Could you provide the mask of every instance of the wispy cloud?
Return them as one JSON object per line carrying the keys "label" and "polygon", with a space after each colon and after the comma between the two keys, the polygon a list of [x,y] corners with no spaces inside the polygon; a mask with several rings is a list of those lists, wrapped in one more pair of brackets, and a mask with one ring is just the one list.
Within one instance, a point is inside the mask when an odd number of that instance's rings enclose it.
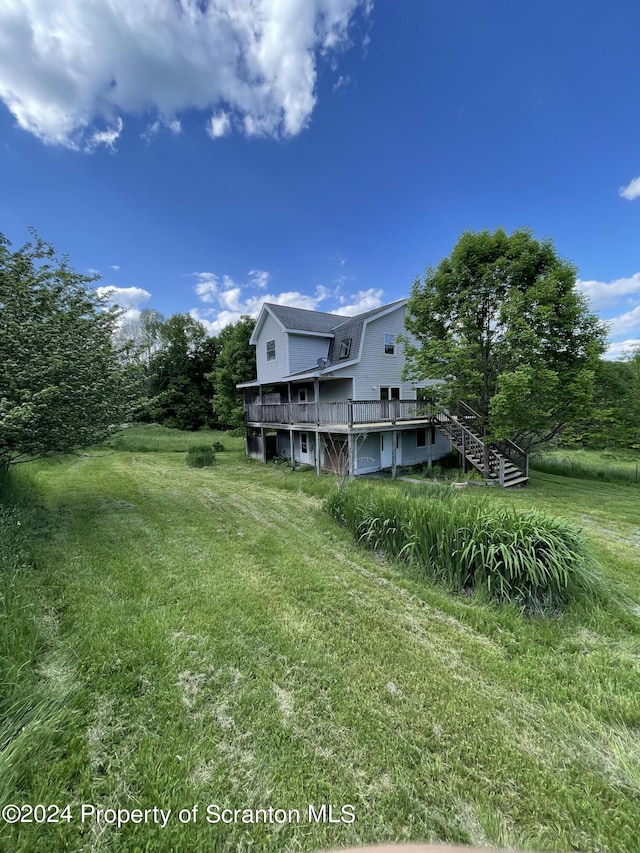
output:
{"label": "wispy cloud", "polygon": [[585,281],[578,279],[576,286],[579,291],[589,297],[593,309],[597,310],[614,308],[617,301],[622,297],[640,294],[640,271],[628,277],[618,279],[608,282],[593,280]]}
{"label": "wispy cloud", "polygon": [[628,185],[619,189],[619,195],[624,198],[629,200],[633,200],[640,197],[640,175],[631,181]]}
{"label": "wispy cloud", "polygon": [[136,307],[142,303],[148,301],[151,297],[151,293],[141,288],[135,286],[124,288],[109,285],[96,288],[97,295],[106,297],[111,304],[126,307],[132,306]]}
{"label": "wispy cloud", "polygon": [[110,268],[111,269],[115,271],[119,271],[120,270],[120,266],[118,265],[111,265]]}
{"label": "wispy cloud", "polygon": [[21,127],[48,143],[91,152],[101,145],[113,149],[122,132],[126,115],[147,114],[152,118],[144,137],[151,138],[164,124],[172,133],[180,133],[179,113],[192,109],[208,112],[207,132],[216,139],[235,127],[249,135],[294,136],[306,127],[316,102],[317,60],[321,55],[330,61],[352,46],[350,32],[356,18],[365,22],[371,13],[370,0],[243,0],[179,0],[99,0],[71,3],[66,0],[4,0],[0,5],[0,96]]}
{"label": "wispy cloud", "polygon": [[342,297],[346,304],[340,304],[332,313],[351,316],[368,311],[381,306],[383,303],[382,299],[383,293],[382,289],[371,288],[366,290],[357,292],[352,299],[355,301],[347,302],[347,297]]}
{"label": "wispy cloud", "polygon": [[634,308],[608,320],[610,327],[610,334],[612,338],[635,333],[640,333],[640,303],[634,307]]}
{"label": "wispy cloud", "polygon": [[265,270],[251,269],[247,275],[247,281],[237,281],[227,275],[218,275],[212,272],[199,272],[190,274],[197,279],[194,290],[203,305],[190,311],[191,316],[203,323],[211,334],[218,334],[224,326],[235,322],[243,315],[257,317],[261,307],[266,302],[312,310],[317,310],[350,316],[382,305],[382,289],[361,290],[354,296],[341,295],[339,289],[317,284],[311,294],[298,291],[265,292],[272,276]]}
{"label": "wispy cloud", "polygon": [[609,346],[604,356],[607,360],[618,360],[626,357],[640,347],[640,337],[636,338],[633,338],[613,343]]}
{"label": "wispy cloud", "polygon": [[223,111],[221,111],[210,117],[207,127],[207,132],[211,138],[215,139],[223,137],[227,135],[231,132],[231,122],[229,114]]}

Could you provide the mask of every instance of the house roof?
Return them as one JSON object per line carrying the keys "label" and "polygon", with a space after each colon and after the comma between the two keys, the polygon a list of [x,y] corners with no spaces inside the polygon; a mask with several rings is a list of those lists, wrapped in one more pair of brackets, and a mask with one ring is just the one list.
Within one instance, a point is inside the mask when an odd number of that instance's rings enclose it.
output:
{"label": "house roof", "polygon": [[269,303],[264,304],[287,331],[300,331],[330,334],[335,326],[349,319],[345,316],[314,311]]}

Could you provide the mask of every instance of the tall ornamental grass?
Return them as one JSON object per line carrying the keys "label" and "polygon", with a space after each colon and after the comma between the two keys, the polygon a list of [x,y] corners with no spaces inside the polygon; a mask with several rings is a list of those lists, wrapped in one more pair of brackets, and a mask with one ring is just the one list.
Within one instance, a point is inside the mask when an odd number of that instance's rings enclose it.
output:
{"label": "tall ornamental grass", "polygon": [[210,467],[214,465],[216,460],[215,451],[212,445],[204,444],[189,447],[186,459],[188,467]]}
{"label": "tall ornamental grass", "polygon": [[533,611],[555,609],[592,590],[595,578],[595,562],[581,533],[567,522],[535,510],[524,511],[493,505],[486,499],[477,502],[444,486],[423,492],[389,491],[354,482],[344,489],[332,492],[325,501],[325,508],[365,546],[402,559],[425,576],[455,591],[474,591],[489,599],[513,603]]}

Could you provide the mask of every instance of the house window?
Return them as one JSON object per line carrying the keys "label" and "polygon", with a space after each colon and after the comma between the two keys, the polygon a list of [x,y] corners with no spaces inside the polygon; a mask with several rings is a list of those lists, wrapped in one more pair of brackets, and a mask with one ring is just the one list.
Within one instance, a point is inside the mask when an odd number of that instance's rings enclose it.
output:
{"label": "house window", "polygon": [[385,333],[384,338],[384,353],[390,355],[395,355],[395,350],[394,335]]}
{"label": "house window", "polygon": [[427,446],[427,436],[432,446],[436,443],[436,429],[434,425],[428,428],[421,428],[416,430],[416,447],[423,447]]}
{"label": "house window", "polygon": [[395,400],[400,400],[400,387],[388,387],[380,386],[380,401]]}
{"label": "house window", "polygon": [[301,388],[298,392],[298,401],[301,403],[306,403],[307,401],[307,390],[303,388]]}
{"label": "house window", "polygon": [[352,342],[352,338],[347,338],[340,341],[339,359],[345,359],[350,357]]}
{"label": "house window", "polygon": [[301,454],[308,454],[308,433],[300,433],[300,448]]}
{"label": "house window", "polygon": [[275,339],[266,342],[266,356],[268,361],[275,360],[276,356],[276,352]]}

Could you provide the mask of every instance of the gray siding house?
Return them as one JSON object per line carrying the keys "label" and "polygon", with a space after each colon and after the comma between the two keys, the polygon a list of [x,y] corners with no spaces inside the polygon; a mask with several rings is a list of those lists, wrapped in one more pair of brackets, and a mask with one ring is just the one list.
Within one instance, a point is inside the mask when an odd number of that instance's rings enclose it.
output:
{"label": "gray siding house", "polygon": [[403,382],[404,350],[395,337],[403,331],[407,298],[352,317],[264,303],[250,342],[257,347],[257,379],[237,386],[244,391],[247,432],[247,454],[264,462],[277,456],[315,466],[318,471],[346,472],[351,476],[389,469],[395,474],[397,467],[431,462],[447,454],[452,445],[439,428],[428,400],[428,388],[435,381]]}

